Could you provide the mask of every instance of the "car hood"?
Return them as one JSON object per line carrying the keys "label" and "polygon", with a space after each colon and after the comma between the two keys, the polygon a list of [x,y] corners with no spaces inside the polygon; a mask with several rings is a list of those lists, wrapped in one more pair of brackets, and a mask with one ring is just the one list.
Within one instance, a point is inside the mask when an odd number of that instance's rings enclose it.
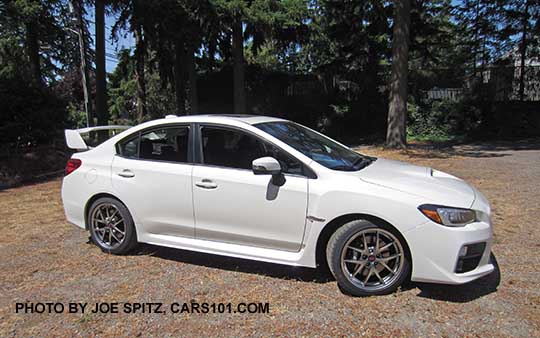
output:
{"label": "car hood", "polygon": [[427,203],[437,204],[455,207],[470,208],[475,199],[475,193],[473,188],[466,182],[452,175],[426,167],[412,165],[407,163],[379,158],[370,165],[357,173],[358,177],[364,181],[418,196],[424,198]]}

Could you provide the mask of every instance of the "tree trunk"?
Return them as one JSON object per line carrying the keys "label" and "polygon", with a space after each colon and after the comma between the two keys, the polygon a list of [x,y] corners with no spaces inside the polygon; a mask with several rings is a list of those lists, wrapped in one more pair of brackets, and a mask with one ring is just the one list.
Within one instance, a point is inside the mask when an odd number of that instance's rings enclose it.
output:
{"label": "tree trunk", "polygon": [[525,88],[525,65],[528,41],[527,40],[527,36],[529,16],[528,11],[529,11],[530,1],[526,0],[525,7],[523,15],[522,24],[522,38],[520,46],[521,51],[520,52],[520,68],[519,91],[519,95],[520,101],[524,101]]}
{"label": "tree trunk", "polygon": [[[95,0],[95,34],[96,80],[96,102],[97,124],[100,125],[108,125],[108,120],[107,93],[106,74],[105,51],[105,7],[104,0]],[[99,134],[98,138],[101,143],[108,136],[105,132]]]}
{"label": "tree trunk", "polygon": [[186,115],[185,98],[185,86],[184,61],[184,45],[182,39],[177,39],[175,42],[175,53],[174,74],[176,105],[177,111],[177,115]]}
{"label": "tree trunk", "polygon": [[186,108],[186,114],[191,114],[198,113],[198,107],[197,78],[195,60],[195,50],[193,45],[189,43],[186,53],[186,60],[185,60],[187,71],[187,77],[188,79],[186,89],[186,95],[187,99]]}
{"label": "tree trunk", "polygon": [[37,28],[35,19],[32,19],[26,23],[26,50],[28,55],[30,66],[31,74],[33,79],[37,84],[42,85],[42,77],[39,56],[39,45]]}
{"label": "tree trunk", "polygon": [[93,125],[93,112],[92,105],[89,93],[89,89],[91,88],[89,75],[86,48],[85,41],[85,34],[83,16],[83,7],[81,0],[75,0],[71,2],[76,16],[77,25],[77,29],[79,42],[80,56],[81,58],[80,63],[81,79],[83,91],[85,111],[87,119],[87,127]]}
{"label": "tree trunk", "polygon": [[245,74],[243,42],[242,22],[238,17],[233,24],[232,44],[233,64],[233,89],[234,109],[234,113],[239,114],[245,114],[246,112]]}
{"label": "tree trunk", "polygon": [[404,148],[406,145],[406,128],[407,106],[407,88],[408,66],[408,55],[410,12],[410,0],[397,0],[393,2],[395,7],[392,48],[392,60],[390,90],[386,146],[393,148]]}
{"label": "tree trunk", "polygon": [[135,58],[136,60],[135,75],[137,86],[137,119],[138,123],[142,123],[146,114],[146,96],[145,73],[145,60],[146,48],[144,39],[143,35],[142,26],[140,22],[136,22],[134,31],[136,48],[135,49]]}

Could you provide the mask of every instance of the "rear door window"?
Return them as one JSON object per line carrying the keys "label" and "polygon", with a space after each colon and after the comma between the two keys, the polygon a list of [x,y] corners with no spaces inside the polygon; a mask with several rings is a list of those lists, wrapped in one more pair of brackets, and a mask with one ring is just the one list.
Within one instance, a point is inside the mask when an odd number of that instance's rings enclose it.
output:
{"label": "rear door window", "polygon": [[161,128],[143,132],[136,137],[123,141],[118,144],[118,152],[122,157],[137,159],[185,163],[189,163],[188,155],[189,131],[189,127],[184,126]]}
{"label": "rear door window", "polygon": [[188,127],[175,127],[171,128],[157,129],[142,134],[139,147],[139,158],[143,159],[164,161],[184,163],[188,163],[188,151],[189,129]]}
{"label": "rear door window", "polygon": [[122,142],[118,145],[118,150],[120,155],[127,158],[136,158],[138,157],[139,137],[138,135],[135,137]]}

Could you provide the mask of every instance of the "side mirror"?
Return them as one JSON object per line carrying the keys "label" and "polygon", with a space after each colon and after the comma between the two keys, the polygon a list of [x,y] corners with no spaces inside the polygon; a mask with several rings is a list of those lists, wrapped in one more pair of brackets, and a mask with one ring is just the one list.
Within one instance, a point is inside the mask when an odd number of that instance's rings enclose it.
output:
{"label": "side mirror", "polygon": [[271,157],[264,157],[256,159],[252,162],[252,170],[255,175],[279,175],[281,172],[281,167],[279,163],[275,158]]}

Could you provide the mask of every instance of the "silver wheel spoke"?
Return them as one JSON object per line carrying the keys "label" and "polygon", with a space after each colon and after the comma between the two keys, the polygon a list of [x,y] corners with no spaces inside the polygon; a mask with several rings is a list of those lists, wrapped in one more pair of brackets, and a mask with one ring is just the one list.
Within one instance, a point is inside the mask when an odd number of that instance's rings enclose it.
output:
{"label": "silver wheel spoke", "polygon": [[[98,209],[97,213],[99,213],[100,217],[100,220],[104,221],[105,219],[104,215],[102,214],[101,209]],[[97,216],[97,214],[95,215]]]}
{"label": "silver wheel spoke", "polygon": [[98,235],[102,241],[103,241],[105,233],[106,228],[101,228],[103,229],[96,229],[97,232],[98,230]]}
{"label": "silver wheel spoke", "polygon": [[384,284],[384,280],[383,279],[380,275],[378,271],[374,268],[373,269],[373,270],[375,274],[381,283],[382,284]]}
{"label": "silver wheel spoke", "polygon": [[113,213],[109,216],[111,219],[118,213],[118,211],[116,208]]}
{"label": "silver wheel spoke", "polygon": [[343,261],[347,263],[359,264],[365,261],[359,260],[351,259],[347,259]]}
{"label": "silver wheel spoke", "polygon": [[402,255],[400,254],[394,254],[396,255],[391,255],[393,256],[379,258],[378,261],[383,262],[387,262],[394,259],[398,258]]}
{"label": "silver wheel spoke", "polygon": [[385,268],[392,273],[393,273],[393,270],[384,262],[379,260],[378,262]]}
{"label": "silver wheel spoke", "polygon": [[113,229],[123,235],[125,235],[125,232],[116,227],[113,227]]}
{"label": "silver wheel spoke", "polygon": [[395,242],[391,242],[387,244],[380,248],[379,249],[377,252],[378,253],[384,252],[386,250],[391,247],[394,243]]}
{"label": "silver wheel spoke", "polygon": [[366,238],[365,233],[363,233],[363,238],[364,250],[367,250],[368,248]]}
{"label": "silver wheel spoke", "polygon": [[364,250],[362,250],[358,248],[350,246],[348,246],[347,249],[350,249],[354,251],[358,252],[362,254],[364,254]]}
{"label": "silver wheel spoke", "polygon": [[359,264],[355,271],[354,271],[352,275],[353,275],[353,277],[357,275],[365,266],[367,264],[364,262],[360,264]]}
{"label": "silver wheel spoke", "polygon": [[120,219],[120,220],[113,224],[112,226],[113,228],[117,226],[118,225],[123,222],[123,219]]}
{"label": "silver wheel spoke", "polygon": [[366,285],[366,284],[371,276],[373,271],[373,270],[374,269],[370,268],[368,273],[365,279],[364,280],[363,284]]}
{"label": "silver wheel spoke", "polygon": [[121,240],[117,238],[115,234],[114,234],[112,230],[111,229],[110,233],[113,238],[119,243],[121,242]]}
{"label": "silver wheel spoke", "polygon": [[376,234],[375,250],[375,252],[376,254],[379,250],[379,231],[377,231]]}

